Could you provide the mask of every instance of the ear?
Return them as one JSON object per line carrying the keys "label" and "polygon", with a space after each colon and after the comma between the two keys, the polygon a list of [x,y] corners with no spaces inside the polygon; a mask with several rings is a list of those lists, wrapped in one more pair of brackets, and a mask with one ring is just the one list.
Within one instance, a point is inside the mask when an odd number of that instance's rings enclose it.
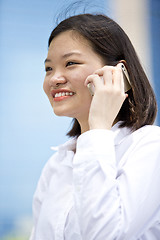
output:
{"label": "ear", "polygon": [[128,70],[127,64],[126,60],[120,60],[119,63],[123,63],[125,66],[128,72]]}

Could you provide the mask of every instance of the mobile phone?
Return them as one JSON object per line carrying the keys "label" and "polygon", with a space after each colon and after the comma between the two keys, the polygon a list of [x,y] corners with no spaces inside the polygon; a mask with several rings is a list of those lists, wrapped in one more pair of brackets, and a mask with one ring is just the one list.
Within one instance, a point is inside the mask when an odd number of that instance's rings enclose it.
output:
{"label": "mobile phone", "polygon": [[[128,72],[124,64],[123,63],[119,63],[121,64],[122,74],[123,72],[124,84],[124,89],[126,93],[130,88],[131,90],[131,86],[129,77]],[[95,88],[93,84],[92,83],[88,83],[87,86],[92,97],[94,94]],[[103,81],[103,77],[100,77],[102,81]]]}
{"label": "mobile phone", "polygon": [[124,83],[124,88],[125,92],[126,92],[131,89],[131,85],[128,72],[124,64],[123,63],[119,63],[121,64],[121,68],[123,73]]}

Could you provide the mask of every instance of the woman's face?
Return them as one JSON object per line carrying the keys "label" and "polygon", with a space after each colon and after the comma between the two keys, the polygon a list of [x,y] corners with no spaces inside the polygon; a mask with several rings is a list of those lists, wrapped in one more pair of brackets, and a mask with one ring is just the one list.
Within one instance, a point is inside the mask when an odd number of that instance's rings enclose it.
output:
{"label": "woman's face", "polygon": [[76,118],[80,123],[84,121],[88,121],[88,115],[91,102],[91,96],[87,88],[84,84],[86,78],[96,70],[104,66],[102,58],[93,51],[88,41],[83,37],[79,34],[72,31],[67,31],[60,34],[53,39],[50,45],[47,58],[45,61],[46,76],[45,76],[43,88],[48,97],[51,104],[53,108],[55,114],[59,116],[66,116]]}

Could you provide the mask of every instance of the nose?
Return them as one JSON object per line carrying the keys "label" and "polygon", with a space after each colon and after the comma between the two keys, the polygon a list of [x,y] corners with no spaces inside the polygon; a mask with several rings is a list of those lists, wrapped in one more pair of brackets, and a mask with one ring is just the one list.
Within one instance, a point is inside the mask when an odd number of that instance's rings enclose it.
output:
{"label": "nose", "polygon": [[51,86],[55,88],[60,85],[62,85],[66,83],[67,81],[65,77],[61,74],[55,74],[51,76],[50,81],[49,80],[50,86]]}

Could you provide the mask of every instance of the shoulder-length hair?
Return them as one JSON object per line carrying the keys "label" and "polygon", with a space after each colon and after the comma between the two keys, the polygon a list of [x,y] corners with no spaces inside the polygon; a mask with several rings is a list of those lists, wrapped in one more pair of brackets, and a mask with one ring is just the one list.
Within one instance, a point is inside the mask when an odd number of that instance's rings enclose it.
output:
{"label": "shoulder-length hair", "polygon": [[[127,92],[128,96],[124,102],[116,118],[117,121],[122,121],[120,127],[129,127],[133,131],[145,125],[149,125],[153,124],[156,116],[157,110],[157,106],[155,96],[153,90],[145,73],[141,65],[137,55],[133,46],[130,40],[126,34],[123,30],[115,21],[108,17],[104,15],[82,14],[73,16],[66,19],[59,23],[57,27],[53,30],[49,38],[48,45],[49,46],[53,39],[59,34],[65,31],[71,30],[77,32],[89,41],[93,50],[99,55],[101,56],[105,64],[114,66],[118,64],[119,61],[124,60],[126,64],[125,64],[128,71],[132,88]],[[81,134],[81,129],[77,119],[73,119],[73,125],[71,130],[66,134],[71,137],[78,136]]]}

